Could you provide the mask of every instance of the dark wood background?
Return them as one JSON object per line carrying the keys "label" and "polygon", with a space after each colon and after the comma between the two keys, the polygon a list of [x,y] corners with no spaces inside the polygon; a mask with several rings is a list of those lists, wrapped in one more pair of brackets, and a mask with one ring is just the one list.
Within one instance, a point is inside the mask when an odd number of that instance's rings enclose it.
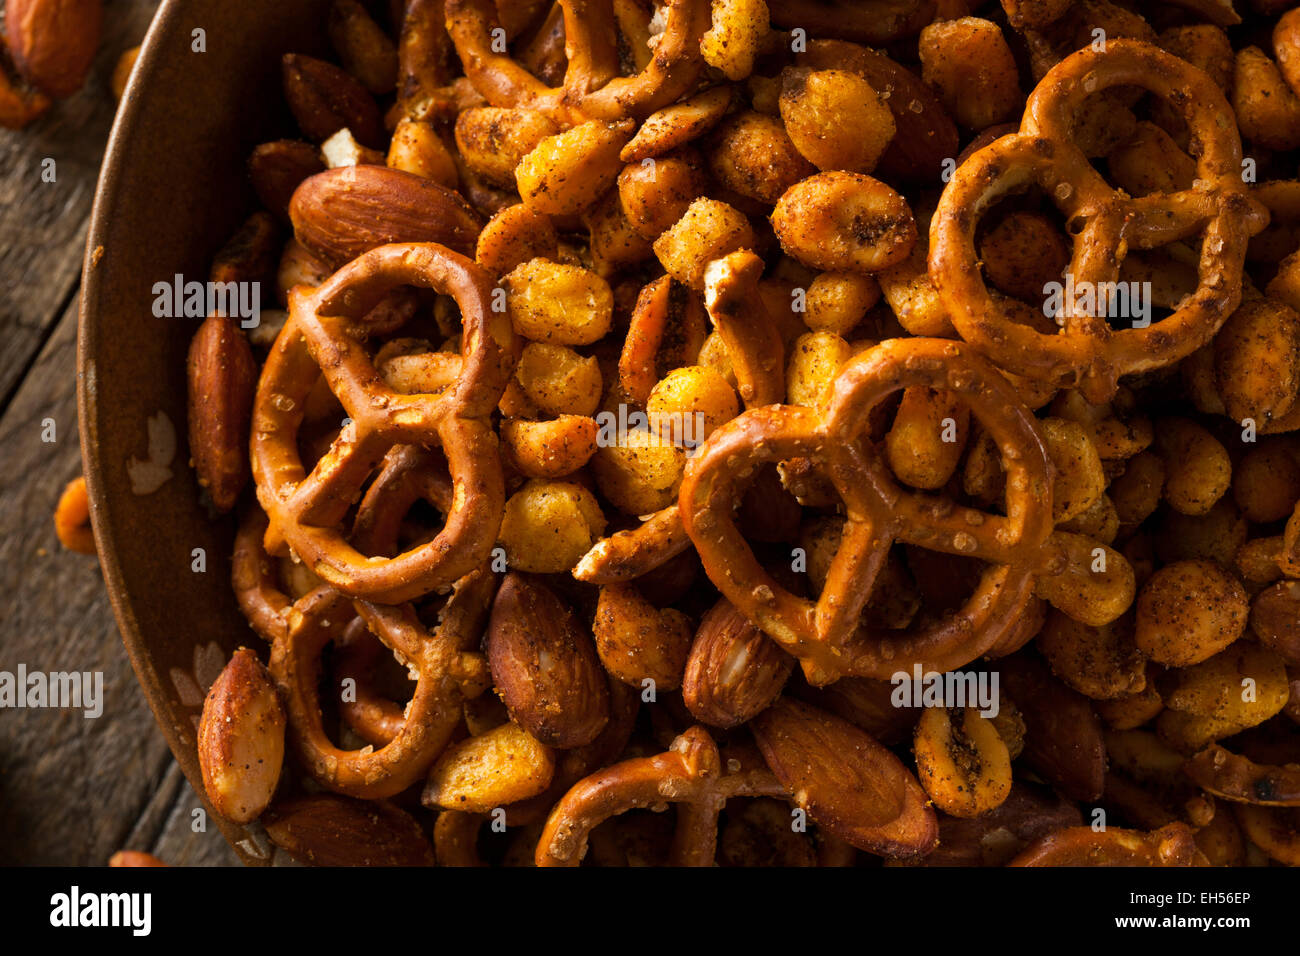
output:
{"label": "dark wood background", "polygon": [[[0,864],[103,865],[117,849],[146,850],[175,865],[238,865],[238,860],[210,820],[205,831],[195,832],[194,811],[201,806],[159,732],[122,646],[95,558],[63,552],[53,531],[52,512],[65,483],[80,473],[75,387],[76,326],[84,242],[102,155],[115,110],[109,79],[121,53],[142,42],[158,0],[108,0],[101,48],[86,87],[22,132],[0,131],[0,596],[0,671],[103,671],[104,705],[101,717],[87,720],[79,710],[0,709]],[[56,442],[42,441],[43,420],[54,419]],[[41,181],[45,159],[54,159],[55,182]]]}

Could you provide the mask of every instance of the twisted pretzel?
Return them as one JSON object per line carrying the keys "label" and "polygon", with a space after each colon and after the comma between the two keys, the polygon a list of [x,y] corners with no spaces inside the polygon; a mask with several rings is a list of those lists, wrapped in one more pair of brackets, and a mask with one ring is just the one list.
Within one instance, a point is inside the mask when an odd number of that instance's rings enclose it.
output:
{"label": "twisted pretzel", "polygon": [[562,86],[549,87],[506,53],[493,51],[494,31],[501,29],[492,0],[446,0],[447,27],[469,80],[493,106],[537,109],[563,125],[573,125],[588,120],[616,120],[629,117],[642,118],[691,91],[703,70],[699,41],[711,24],[709,0],[667,0],[665,26],[647,66],[634,76],[620,77],[616,19],[612,0],[562,0],[567,65]]}
{"label": "twisted pretzel", "polygon": [[[489,309],[493,280],[475,264],[437,244],[383,245],[353,260],[315,290],[295,289],[290,295],[290,315],[265,363],[254,407],[251,450],[259,500],[271,519],[266,550],[278,554],[284,541],[322,579],[346,594],[388,603],[401,602],[449,585],[485,561],[495,540],[505,497],[497,440],[489,420],[510,376],[517,344],[507,315]],[[442,445],[455,489],[443,530],[432,540],[389,559],[363,555],[336,529],[375,467],[394,445]],[[437,394],[402,394],[387,387],[361,343],[363,319],[388,291],[406,283],[451,295],[460,307],[463,322],[462,369],[455,386]],[[297,435],[318,368],[352,420],[308,475],[298,452]]]}
{"label": "twisted pretzel", "polygon": [[[312,776],[329,789],[354,797],[376,798],[394,795],[417,781],[445,748],[460,721],[462,700],[479,695],[490,683],[485,657],[471,649],[477,645],[495,584],[493,576],[481,568],[457,581],[433,635],[422,626],[410,604],[392,608],[349,598],[326,585],[315,589],[295,602],[278,588],[270,559],[261,546],[267,519],[257,508],[251,508],[237,535],[232,574],[237,599],[249,622],[272,644],[270,671],[285,701],[291,742]],[[370,707],[344,713],[372,746],[358,752],[336,748],[324,731],[319,695],[319,658],[325,646],[346,636],[350,642],[376,638],[418,674],[415,691],[404,712],[394,703],[366,697]],[[359,634],[361,623],[369,634]]]}
{"label": "twisted pretzel", "polygon": [[[1105,52],[1083,49],[1054,66],[1029,97],[1019,132],[1002,137],[969,158],[957,170],[943,194],[931,226],[930,275],[961,337],[1002,367],[1022,376],[1062,387],[1077,387],[1094,404],[1114,396],[1120,376],[1171,365],[1207,343],[1238,305],[1247,240],[1268,221],[1261,207],[1248,197],[1242,178],[1240,137],[1221,91],[1207,74],[1143,41],[1109,40]],[[982,214],[1009,192],[1037,183],[1062,211],[1075,238],[1070,273],[1078,284],[1116,282],[1128,249],[1150,249],[1204,232],[1197,289],[1173,314],[1145,328],[1112,329],[1104,316],[1082,315],[1066,305],[1062,332],[1053,336],[1016,323],[994,304],[980,272],[974,234]],[[1134,198],[1111,189],[1070,138],[1072,122],[1085,98],[1098,90],[1129,85],[1145,88],[1181,110],[1199,152],[1196,183],[1189,189]]]}
{"label": "twisted pretzel", "polygon": [[[269,669],[285,700],[291,743],[313,777],[333,791],[368,800],[395,795],[418,781],[446,746],[462,717],[462,699],[479,695],[490,683],[483,655],[469,652],[479,635],[474,631],[441,626],[430,636],[409,605],[387,607],[349,599],[325,585],[297,601],[290,612],[285,636],[273,643]],[[352,751],[337,748],[324,732],[319,697],[319,657],[325,646],[341,637],[356,610],[372,632],[420,675],[400,729],[383,747]],[[491,576],[478,571],[464,579],[452,599],[486,604],[485,593],[490,597]]]}
{"label": "twisted pretzel", "polygon": [[580,781],[556,805],[546,823],[535,854],[538,867],[577,866],[583,858],[590,833],[597,825],[620,813],[670,802],[678,804],[678,818],[669,863],[679,866],[713,866],[716,854],[718,815],[730,798],[766,796],[788,799],[787,791],[754,753],[747,759],[728,759],[726,772],[718,747],[703,727],[696,725],[676,738],[667,752],[651,757],[626,760]]}
{"label": "twisted pretzel", "polygon": [[[1060,571],[1068,558],[1056,543],[1049,544],[1053,469],[1032,415],[1020,405],[1006,378],[967,347],[935,339],[895,339],[880,344],[841,369],[826,416],[810,408],[780,405],[750,410],[713,433],[686,470],[679,496],[682,521],[712,581],[732,603],[803,664],[808,681],[821,685],[847,675],[884,679],[915,666],[941,672],[960,667],[1007,640],[1033,597],[1036,575],[1046,568]],[[951,390],[962,396],[1000,447],[1007,470],[1006,518],[954,505],[950,500],[903,491],[890,476],[882,456],[873,453],[861,437],[872,409],[891,393],[915,385]],[[738,530],[732,512],[740,483],[759,463],[800,457],[817,461],[845,503],[848,520],[820,597],[815,603],[786,591],[763,569]],[[940,623],[903,631],[878,632],[858,620],[895,541],[990,562],[965,607]]]}

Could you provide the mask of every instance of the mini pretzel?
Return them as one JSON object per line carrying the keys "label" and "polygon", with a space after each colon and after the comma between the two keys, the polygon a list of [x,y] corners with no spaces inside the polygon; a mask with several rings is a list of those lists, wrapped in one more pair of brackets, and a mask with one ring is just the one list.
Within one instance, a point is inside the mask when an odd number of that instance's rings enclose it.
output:
{"label": "mini pretzel", "polygon": [[[419,780],[446,746],[462,717],[462,699],[482,693],[489,680],[483,655],[468,652],[479,635],[442,626],[430,636],[409,605],[389,607],[351,600],[326,586],[309,593],[289,610],[286,635],[273,644],[269,668],[285,700],[291,743],[313,777],[332,791],[371,800],[397,794]],[[383,747],[354,751],[342,750],[330,741],[324,730],[319,698],[319,658],[326,645],[340,638],[351,620],[354,606],[371,630],[406,663],[420,673],[399,733]],[[464,579],[460,600],[481,599],[492,576],[479,572]]]}
{"label": "mini pretzel", "polygon": [[[489,309],[493,281],[480,267],[440,245],[391,244],[374,249],[345,266],[315,290],[295,289],[290,295],[290,316],[266,360],[254,405],[251,449],[259,500],[271,519],[266,550],[277,554],[282,540],[321,578],[346,594],[394,604],[447,586],[485,561],[494,543],[505,499],[498,446],[489,419],[510,377],[517,343],[507,315]],[[336,527],[388,449],[400,444],[441,446],[447,458],[455,491],[444,529],[432,540],[388,560],[361,554]],[[439,394],[402,394],[388,387],[360,342],[364,330],[355,327],[388,291],[408,283],[451,295],[460,307],[463,323],[462,370],[455,387]],[[308,475],[298,452],[297,435],[318,368],[352,420]]]}
{"label": "mini pretzel", "polygon": [[549,87],[506,53],[493,51],[493,33],[501,28],[491,0],[447,0],[447,27],[468,77],[493,106],[535,109],[568,126],[588,120],[615,120],[631,117],[642,118],[691,91],[704,68],[698,44],[711,23],[709,0],[667,0],[665,26],[649,63],[636,76],[620,77],[616,19],[612,0],[561,0],[568,62],[561,87]]}
{"label": "mini pretzel", "polygon": [[590,833],[597,825],[620,813],[670,802],[679,804],[678,821],[670,857],[671,866],[712,866],[715,860],[718,815],[730,798],[764,796],[788,798],[787,792],[756,755],[750,760],[728,761],[726,772],[717,746],[702,726],[693,726],[676,738],[667,753],[624,761],[580,781],[560,800],[547,820],[535,854],[538,867],[577,866],[583,858]]}
{"label": "mini pretzel", "polygon": [[[1010,372],[1061,387],[1077,387],[1096,404],[1114,396],[1120,376],[1168,366],[1206,344],[1239,304],[1246,243],[1267,221],[1261,207],[1249,198],[1242,177],[1240,138],[1224,95],[1210,78],[1187,63],[1143,41],[1109,40],[1105,52],[1083,49],[1054,66],[1028,98],[1020,132],[1003,137],[973,155],[959,167],[944,192],[931,225],[930,275],[961,337]],[[1013,322],[994,304],[980,272],[974,237],[981,215],[1005,194],[1036,182],[1063,212],[1075,237],[1070,271],[1076,284],[1116,282],[1127,250],[1153,248],[1204,232],[1197,289],[1173,314],[1145,328],[1112,330],[1105,317],[1077,314],[1066,305],[1063,331],[1053,336]],[[1098,90],[1131,85],[1148,90],[1181,109],[1199,151],[1196,183],[1190,189],[1132,199],[1108,186],[1071,138],[1072,122],[1085,98]]]}
{"label": "mini pretzel", "polygon": [[[474,651],[496,579],[482,568],[458,581],[433,635],[422,626],[410,605],[387,607],[350,599],[325,585],[294,602],[277,587],[271,561],[260,545],[267,518],[252,507],[237,536],[232,572],[237,599],[253,627],[272,644],[270,670],[285,700],[291,742],[314,778],[334,791],[362,798],[389,797],[416,782],[443,750],[461,719],[463,699],[481,694],[489,680],[485,658]],[[395,704],[367,698],[375,707],[360,715],[357,730],[372,746],[360,751],[340,750],[324,732],[319,697],[319,657],[326,644],[339,641],[345,634],[356,640],[357,614],[370,633],[419,674],[414,695],[399,722]]]}
{"label": "mini pretzel", "polygon": [[[1006,640],[1031,601],[1036,575],[1046,568],[1061,571],[1067,557],[1049,543],[1053,469],[1032,415],[1020,405],[1006,379],[967,347],[934,339],[891,339],[860,356],[841,370],[825,417],[809,407],[777,406],[751,410],[714,432],[687,468],[679,496],[682,520],[712,581],[737,607],[802,663],[810,683],[824,684],[846,675],[884,679],[915,666],[941,672],[963,666]],[[961,395],[1001,449],[1007,469],[1007,517],[992,515],[902,490],[861,437],[872,409],[890,394],[912,385],[948,389]],[[807,457],[819,463],[845,503],[848,520],[820,598],[815,603],[788,592],[764,570],[740,534],[732,515],[740,481],[761,462]],[[878,633],[858,621],[894,541],[990,562],[967,606],[941,623],[906,631]]]}

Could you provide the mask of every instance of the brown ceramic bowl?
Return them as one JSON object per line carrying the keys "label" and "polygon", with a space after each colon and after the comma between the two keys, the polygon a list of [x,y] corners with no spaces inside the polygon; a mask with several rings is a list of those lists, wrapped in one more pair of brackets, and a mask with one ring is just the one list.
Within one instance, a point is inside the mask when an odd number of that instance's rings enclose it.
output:
{"label": "brown ceramic bowl", "polygon": [[[176,276],[205,281],[213,254],[254,206],[244,164],[255,144],[291,131],[280,91],[280,57],[287,52],[322,53],[325,49],[325,0],[278,0],[274,3],[232,4],[218,0],[164,0],[152,25],[110,137],[92,214],[84,271],[78,343],[78,389],[81,447],[101,565],[118,624],[138,678],[168,743],[196,792],[203,793],[195,740],[204,692],[236,647],[259,641],[237,609],[229,581],[234,519],[214,520],[200,504],[199,490],[188,461],[185,356],[198,319],[155,318],[153,285]],[[153,491],[128,469],[131,460],[149,458],[149,419],[155,422],[155,455],[165,456],[167,424],[175,431],[169,476]],[[211,817],[247,863],[267,863],[271,856],[264,835]],[[193,52],[194,30],[203,30],[207,52]],[[203,549],[207,570],[194,571],[198,549]]]}

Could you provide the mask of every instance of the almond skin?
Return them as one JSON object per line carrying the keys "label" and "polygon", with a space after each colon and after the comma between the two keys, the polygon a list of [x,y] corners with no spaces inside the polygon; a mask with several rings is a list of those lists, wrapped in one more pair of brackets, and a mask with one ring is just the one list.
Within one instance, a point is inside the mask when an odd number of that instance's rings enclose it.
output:
{"label": "almond skin", "polygon": [[794,659],[771,640],[723,597],[704,617],[697,631],[687,664],[682,689],[686,706],[697,719],[714,726],[728,728],[740,725],[765,709],[781,692],[794,666]]}
{"label": "almond skin", "polygon": [[913,775],[893,754],[855,726],[801,702],[783,697],[751,722],[754,737],[769,767],[811,819],[835,836],[860,849],[891,858],[914,858],[930,852],[938,843],[938,822],[926,795]]}
{"label": "almond skin", "polygon": [[295,140],[278,140],[261,144],[254,149],[249,160],[249,175],[260,202],[283,222],[289,223],[289,204],[295,190],[305,179],[324,170],[325,166],[316,147],[306,142]]}
{"label": "almond skin", "polygon": [[1039,658],[1019,654],[999,662],[1002,684],[1024,717],[1026,728],[1023,761],[1066,795],[1080,801],[1096,801],[1103,793],[1106,765],[1106,751],[1099,719],[1087,699],[1058,680]]}
{"label": "almond skin", "polygon": [[187,358],[189,433],[192,460],[201,486],[207,489],[215,507],[222,512],[232,509],[249,476],[248,439],[252,406],[256,389],[258,367],[247,338],[234,319],[214,313],[205,320],[192,340]]}
{"label": "almond skin", "polygon": [[373,149],[381,149],[386,145],[381,113],[374,99],[361,83],[341,68],[321,60],[298,54],[286,54],[282,62],[284,87],[286,98],[303,134],[312,141],[322,142],[342,128],[347,128],[358,142]]}
{"label": "almond skin", "polygon": [[51,97],[62,98],[75,93],[83,85],[95,55],[100,36],[103,10],[101,0],[7,0],[5,20],[9,46],[17,69],[24,79]]}
{"label": "almond skin", "polygon": [[269,674],[251,649],[239,648],[211,687],[204,704],[197,739],[198,755],[206,793],[214,811],[232,822],[246,824],[261,815],[274,795],[284,758],[285,715]]}
{"label": "almond skin", "polygon": [[537,739],[550,746],[565,749],[583,746],[595,740],[609,720],[608,687],[591,636],[582,629],[573,613],[536,577],[511,571],[505,578],[494,601],[486,637],[487,654],[493,681],[512,718]]}
{"label": "almond skin", "polygon": [[300,861],[319,866],[433,866],[433,850],[417,821],[404,811],[384,801],[366,801],[330,794],[317,794],[284,801],[269,809],[263,817],[262,822],[269,838]]}
{"label": "almond skin", "polygon": [[361,165],[335,168],[307,178],[295,191],[289,207],[297,241],[335,269],[376,246],[396,242],[436,242],[471,257],[482,225],[482,219],[458,194],[423,177],[382,166]]}

